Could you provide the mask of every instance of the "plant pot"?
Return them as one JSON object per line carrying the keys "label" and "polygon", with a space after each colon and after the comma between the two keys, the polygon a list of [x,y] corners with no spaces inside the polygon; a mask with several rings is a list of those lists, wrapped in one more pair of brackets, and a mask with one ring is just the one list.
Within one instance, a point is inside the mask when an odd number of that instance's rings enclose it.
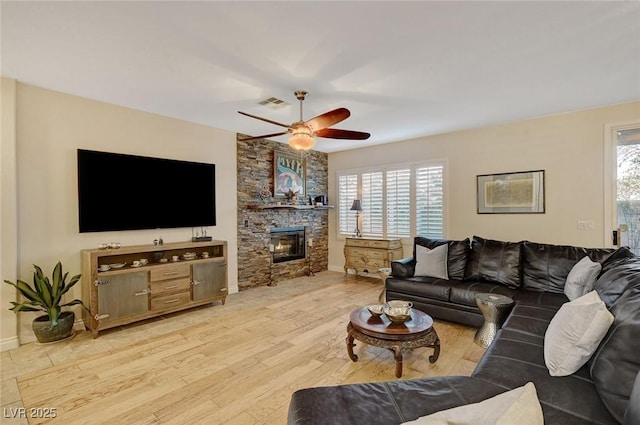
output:
{"label": "plant pot", "polygon": [[53,342],[68,338],[72,335],[74,322],[75,322],[75,314],[71,311],[63,311],[60,315],[56,326],[52,327],[48,315],[40,316],[33,320],[32,324],[32,328],[39,343],[46,343]]}

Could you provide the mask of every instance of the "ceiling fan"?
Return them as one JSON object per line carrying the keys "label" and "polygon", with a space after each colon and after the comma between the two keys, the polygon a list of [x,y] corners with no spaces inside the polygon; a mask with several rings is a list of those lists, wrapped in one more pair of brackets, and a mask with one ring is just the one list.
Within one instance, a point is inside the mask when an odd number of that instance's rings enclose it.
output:
{"label": "ceiling fan", "polygon": [[350,116],[350,111],[345,108],[339,108],[317,116],[307,121],[303,121],[303,102],[308,92],[300,90],[293,92],[300,103],[300,120],[289,125],[283,124],[275,121],[239,111],[240,114],[283,127],[287,128],[286,131],[258,136],[239,139],[241,141],[253,140],[279,136],[291,133],[288,143],[293,148],[299,150],[307,150],[312,148],[315,144],[314,136],[324,138],[340,139],[363,140],[370,138],[370,133],[347,130],[328,128],[344,120]]}

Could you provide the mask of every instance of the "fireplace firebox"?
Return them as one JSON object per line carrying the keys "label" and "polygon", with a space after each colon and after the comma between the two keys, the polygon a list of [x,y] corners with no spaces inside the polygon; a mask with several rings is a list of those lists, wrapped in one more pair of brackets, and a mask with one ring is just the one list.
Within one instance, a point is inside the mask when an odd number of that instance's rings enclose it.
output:
{"label": "fireplace firebox", "polygon": [[272,228],[270,231],[270,241],[269,248],[272,254],[273,259],[273,263],[277,263],[299,259],[304,259],[306,255],[305,248],[305,226],[297,226],[295,227],[286,227]]}

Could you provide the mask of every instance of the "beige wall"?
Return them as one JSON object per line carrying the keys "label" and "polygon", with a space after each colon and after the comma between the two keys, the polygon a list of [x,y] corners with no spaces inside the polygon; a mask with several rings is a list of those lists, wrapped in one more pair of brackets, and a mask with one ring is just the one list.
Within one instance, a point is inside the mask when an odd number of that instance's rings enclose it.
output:
{"label": "beige wall", "polygon": [[[18,273],[22,279],[31,279],[32,264],[39,264],[49,271],[59,259],[71,274],[80,273],[80,249],[96,247],[100,242],[119,241],[124,245],[147,244],[161,235],[165,242],[190,240],[192,229],[175,229],[88,233],[79,234],[78,228],[77,182],[76,173],[76,150],[80,148],[175,159],[215,163],[217,183],[217,226],[208,228],[208,233],[216,239],[228,240],[230,257],[228,263],[230,292],[237,292],[236,195],[236,134],[230,132],[56,92],[18,83],[16,93],[17,117]],[[20,340],[24,342],[33,339],[30,327],[32,316],[23,313],[19,316]],[[105,198],[105,204],[119,209],[117,192],[136,188],[117,188]],[[74,290],[73,296],[80,298],[80,284]],[[3,302],[1,315],[3,323],[7,317]],[[176,179],[176,190],[184,183]]]}
{"label": "beige wall", "polygon": [[[17,242],[16,145],[15,105],[16,101],[16,84],[14,80],[2,78],[0,89],[0,115],[1,119],[0,152],[0,280],[16,281],[18,267]],[[10,305],[10,301],[15,301],[17,296],[14,287],[1,283],[0,288],[0,351],[18,347],[17,328],[17,317],[14,313],[7,310]]]}
{"label": "beige wall", "polygon": [[[525,239],[542,242],[597,247],[606,245],[603,226],[604,168],[603,160],[605,124],[634,120],[640,121],[640,102],[626,104],[558,115],[508,124],[427,137],[398,143],[329,154],[329,201],[336,200],[336,171],[377,165],[443,159],[448,162],[447,209],[447,238],[456,239],[477,235],[488,238],[515,241]],[[481,215],[476,213],[476,175],[545,169],[546,189],[546,214]],[[329,222],[329,269],[342,270],[344,262],[342,251],[344,241],[336,236],[336,214],[332,213]],[[577,220],[592,220],[595,225],[593,230],[577,230]],[[411,241],[405,241],[405,255],[411,256]]]}

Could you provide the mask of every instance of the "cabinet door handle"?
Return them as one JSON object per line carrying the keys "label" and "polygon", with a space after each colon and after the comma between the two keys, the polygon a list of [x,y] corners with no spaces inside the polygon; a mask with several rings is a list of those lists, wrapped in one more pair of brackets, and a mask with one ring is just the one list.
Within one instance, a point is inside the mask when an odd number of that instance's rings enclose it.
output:
{"label": "cabinet door handle", "polygon": [[95,320],[98,321],[102,319],[106,319],[106,318],[110,317],[110,314],[95,314],[94,317]]}
{"label": "cabinet door handle", "polygon": [[175,303],[180,301],[180,299],[171,299],[173,300],[169,300],[165,301],[165,304],[170,304]]}
{"label": "cabinet door handle", "polygon": [[202,284],[207,282],[203,281],[194,280],[192,283],[192,285],[197,285]]}
{"label": "cabinet door handle", "polygon": [[150,290],[149,292],[146,288],[145,290],[135,293],[134,296],[143,296],[149,294]]}
{"label": "cabinet door handle", "polygon": [[166,276],[175,275],[179,273],[176,271],[172,272],[164,272],[163,275]]}
{"label": "cabinet door handle", "polygon": [[164,289],[166,290],[178,288],[178,285],[172,285],[168,286],[165,286]]}

